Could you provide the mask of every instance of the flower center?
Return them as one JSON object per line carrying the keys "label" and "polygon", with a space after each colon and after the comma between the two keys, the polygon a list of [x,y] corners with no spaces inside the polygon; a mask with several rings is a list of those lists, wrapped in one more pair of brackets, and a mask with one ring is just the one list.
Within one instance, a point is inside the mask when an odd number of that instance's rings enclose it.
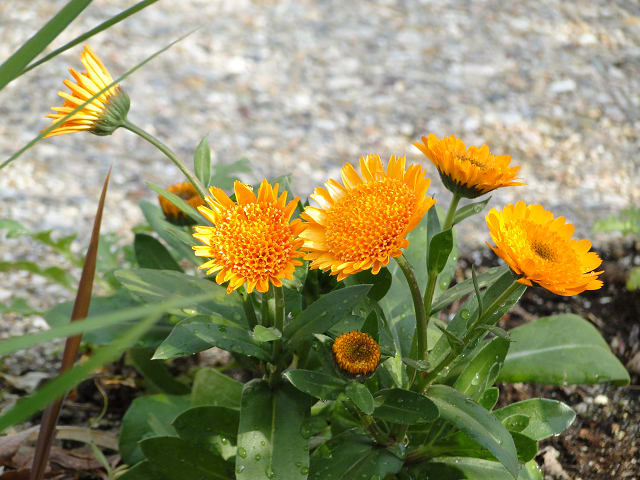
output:
{"label": "flower center", "polygon": [[531,245],[532,250],[540,257],[545,260],[551,262],[555,261],[557,257],[557,253],[551,245],[542,242],[538,240],[534,240]]}
{"label": "flower center", "polygon": [[359,261],[387,256],[397,247],[398,240],[406,230],[411,216],[416,206],[416,196],[406,185],[397,179],[386,178],[379,181],[359,185],[355,188],[347,191],[331,208],[327,213],[326,230],[326,239],[329,252],[343,261]]}
{"label": "flower center", "polygon": [[462,162],[466,162],[470,163],[478,168],[482,170],[486,170],[488,166],[484,163],[475,158],[465,155],[458,155],[460,156],[456,156],[456,159]]}
{"label": "flower center", "polygon": [[346,334],[340,335],[335,341],[332,348],[338,364],[341,369],[353,374],[367,374],[375,371],[380,359],[380,350],[378,345],[373,338],[367,334],[357,331],[353,331]]}
{"label": "flower center", "polygon": [[235,205],[229,209],[222,221],[217,224],[210,244],[216,248],[215,255],[217,261],[234,272],[249,280],[265,279],[276,275],[284,270],[291,258],[294,248],[294,237],[288,225],[282,210],[267,204],[254,203],[243,205]]}

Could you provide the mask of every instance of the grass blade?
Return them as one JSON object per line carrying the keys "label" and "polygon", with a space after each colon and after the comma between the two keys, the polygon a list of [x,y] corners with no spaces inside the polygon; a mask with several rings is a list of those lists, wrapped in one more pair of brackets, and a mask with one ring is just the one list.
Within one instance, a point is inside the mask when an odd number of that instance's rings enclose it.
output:
{"label": "grass blade", "polygon": [[90,30],[77,37],[71,41],[40,59],[30,64],[21,71],[18,76],[23,74],[44,63],[76,45],[99,33],[115,24],[116,24],[152,4],[157,2],[159,0],[144,0],[114,16]]}
{"label": "grass blade", "polygon": [[197,30],[197,28],[180,37],[154,53],[116,79],[111,83],[56,122],[52,124],[1,164],[0,165],[0,170],[10,164],[43,138],[48,133],[61,125],[95,99],[114,86],[118,84],[123,80],[128,77],[147,63],[185,38]]}
{"label": "grass blade", "polygon": [[0,66],[0,90],[10,82],[21,74],[22,70],[56,38],[86,7],[90,4],[92,0],[72,0],[64,7],[46,24],[32,37],[27,41],[9,58]]}
{"label": "grass blade", "polygon": [[[97,260],[98,245],[100,237],[101,222],[111,170],[111,166],[105,179],[94,221],[93,230],[84,263],[71,317],[71,322],[86,318],[89,310]],[[43,477],[55,431],[56,424],[63,401],[63,396],[54,399],[45,412],[42,419],[30,474],[30,480],[39,480]],[[68,370],[74,365],[81,342],[81,333],[67,338],[63,355],[60,371],[62,373]]]}

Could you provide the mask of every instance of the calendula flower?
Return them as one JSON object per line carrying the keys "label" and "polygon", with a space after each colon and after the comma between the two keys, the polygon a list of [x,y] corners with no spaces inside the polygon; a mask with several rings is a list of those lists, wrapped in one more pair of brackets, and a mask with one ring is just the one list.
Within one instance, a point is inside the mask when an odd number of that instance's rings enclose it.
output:
{"label": "calendula flower", "polygon": [[320,207],[307,207],[301,217],[307,221],[307,228],[301,235],[305,240],[303,249],[307,251],[304,259],[313,260],[309,268],[327,270],[341,280],[351,274],[369,269],[375,274],[394,257],[398,257],[409,244],[405,237],[419,222],[436,200],[426,195],[430,183],[423,168],[414,164],[405,169],[405,157],[390,157],[386,173],[378,154],[360,158],[361,177],[349,162],[341,170],[343,185],[332,179],[325,184],[326,188],[318,187],[311,196]]}
{"label": "calendula flower", "polygon": [[522,182],[514,181],[520,167],[508,167],[512,158],[508,155],[493,156],[490,152],[489,147],[485,145],[481,147],[472,146],[466,148],[464,142],[452,135],[446,138],[439,139],[433,134],[429,134],[428,138],[423,136],[422,143],[414,142],[415,146],[430,159],[437,169],[444,185],[452,192],[466,198],[474,198],[500,187],[524,185]]}
{"label": "calendula flower", "polygon": [[[116,84],[104,92],[69,118],[62,124],[45,135],[45,137],[49,137],[81,131],[86,131],[98,135],[110,135],[126,118],[130,104],[129,96]],[[113,82],[113,79],[102,62],[88,45],[84,45],[84,50],[81,54],[81,61],[87,72],[78,73],[74,68],[68,69],[75,81],[64,80],[64,84],[70,89],[71,93],[61,91],[57,93],[65,100],[62,107],[51,107],[55,113],[46,115],[54,124]]]}
{"label": "calendula flower", "polygon": [[[182,199],[196,210],[199,206],[204,205],[204,201],[190,182],[183,182],[170,186],[167,191],[176,195]],[[169,222],[179,225],[188,225],[194,223],[193,220],[163,196],[159,195],[158,198],[162,211]]]}
{"label": "calendula flower", "polygon": [[252,292],[254,288],[263,293],[268,291],[270,283],[278,287],[282,285],[281,278],[291,279],[296,266],[302,265],[301,261],[296,259],[304,255],[298,251],[304,241],[297,237],[305,227],[299,219],[289,222],[298,202],[298,197],[286,204],[287,191],[283,192],[278,198],[278,183],[272,186],[265,180],[261,183],[257,197],[249,186],[237,181],[233,184],[237,202],[233,202],[220,188],[210,187],[211,196],[205,199],[210,207],[201,206],[197,209],[215,226],[195,226],[193,236],[205,244],[201,246],[194,246],[195,255],[211,258],[198,268],[207,270],[207,275],[217,272],[216,283],[229,282],[227,292],[229,293],[246,283],[247,292]]}
{"label": "calendula flower", "polygon": [[346,373],[352,375],[368,375],[373,373],[376,369],[380,360],[380,348],[376,341],[369,335],[365,333],[357,331],[353,331],[338,336],[333,344],[332,349],[336,362],[341,370]]}
{"label": "calendula flower", "polygon": [[489,246],[519,277],[518,282],[530,286],[533,282],[558,295],[569,296],[588,290],[600,289],[603,283],[596,278],[603,271],[594,271],[602,262],[596,253],[590,251],[591,243],[587,240],[571,240],[574,230],[573,224],[566,224],[563,217],[554,218],[553,214],[539,205],[526,205],[522,200],[515,205],[509,204],[501,212],[493,208],[485,218],[496,247]]}

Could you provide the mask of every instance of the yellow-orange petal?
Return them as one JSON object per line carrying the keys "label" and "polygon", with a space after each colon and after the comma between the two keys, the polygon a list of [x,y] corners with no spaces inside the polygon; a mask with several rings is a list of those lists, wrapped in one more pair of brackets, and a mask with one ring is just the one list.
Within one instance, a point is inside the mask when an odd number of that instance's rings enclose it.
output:
{"label": "yellow-orange petal", "polygon": [[307,229],[300,235],[304,240],[305,259],[312,260],[309,268],[327,271],[341,280],[354,273],[372,268],[372,272],[376,273],[394,257],[399,256],[408,243],[405,237],[416,226],[427,211],[436,201],[426,195],[430,181],[425,175],[425,170],[418,165],[410,165],[407,170],[405,157],[391,157],[386,173],[378,155],[368,155],[361,158],[359,163],[362,176],[359,176],[351,164],[347,163],[340,172],[345,186],[334,180],[326,181],[326,189],[317,187],[312,198],[320,205],[307,207],[300,217],[307,222]]}
{"label": "yellow-orange petal", "polygon": [[539,205],[527,205],[520,200],[515,206],[508,204],[501,212],[493,208],[485,218],[495,246],[489,245],[492,250],[507,263],[512,270],[519,276],[519,282],[529,286],[533,282],[554,293],[565,296],[575,295],[584,291],[598,289],[603,285],[597,278],[603,271],[595,271],[602,262],[596,253],[589,251],[591,245],[588,240],[571,240],[573,226],[566,224],[563,217],[554,218],[553,214]]}
{"label": "yellow-orange petal", "polygon": [[494,156],[490,152],[488,146],[477,147],[472,145],[468,149],[461,140],[452,135],[443,139],[439,139],[431,133],[426,137],[421,137],[422,143],[414,141],[414,144],[423,154],[429,158],[436,167],[445,186],[454,193],[467,198],[474,198],[500,187],[525,185],[516,179],[520,167],[510,167],[511,156],[507,155]]}
{"label": "yellow-orange petal", "polygon": [[299,235],[304,227],[298,218],[290,223],[291,207],[286,205],[287,192],[283,192],[277,201],[277,186],[271,186],[266,180],[261,183],[257,197],[247,185],[237,181],[234,186],[237,202],[232,202],[221,189],[210,187],[211,196],[206,199],[211,209],[202,206],[198,209],[212,222],[214,226],[195,226],[193,236],[205,244],[201,246],[194,246],[195,255],[211,258],[198,268],[207,269],[208,274],[217,272],[216,283],[229,282],[227,291],[231,292],[246,283],[248,291],[256,290],[263,293],[267,292],[270,284],[281,286],[281,279],[290,277],[294,269],[302,263],[297,259],[303,255],[299,250],[303,242]]}

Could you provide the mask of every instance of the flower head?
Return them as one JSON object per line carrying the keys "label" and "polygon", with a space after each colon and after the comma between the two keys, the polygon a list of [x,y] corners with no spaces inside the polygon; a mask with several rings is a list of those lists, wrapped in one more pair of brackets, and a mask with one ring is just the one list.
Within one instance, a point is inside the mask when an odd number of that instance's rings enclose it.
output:
{"label": "flower head", "polygon": [[193,247],[196,256],[211,258],[198,268],[207,270],[207,275],[217,272],[216,283],[229,282],[227,290],[228,293],[246,283],[248,292],[252,292],[254,288],[261,292],[268,292],[270,282],[277,287],[282,285],[281,278],[291,279],[296,266],[302,265],[301,261],[296,259],[304,255],[298,250],[304,241],[297,237],[305,227],[299,219],[290,222],[290,218],[294,211],[298,202],[298,197],[286,204],[287,191],[283,192],[278,198],[278,183],[272,186],[265,180],[261,183],[257,197],[249,186],[237,181],[233,184],[237,202],[231,201],[224,191],[215,187],[210,188],[211,197],[205,199],[210,208],[201,205],[198,209],[214,226],[195,226],[193,236],[205,244]]}
{"label": "flower head", "polygon": [[563,217],[554,218],[553,214],[539,205],[527,205],[520,200],[515,206],[509,204],[501,212],[493,208],[486,217],[491,236],[497,246],[488,245],[519,277],[518,282],[530,286],[534,282],[557,295],[570,296],[589,290],[597,290],[603,285],[597,278],[603,271],[594,271],[602,262],[597,253],[589,251],[592,244],[587,240],[570,240],[574,230],[573,224],[566,224]]}
{"label": "flower head", "polygon": [[[130,103],[128,95],[121,89],[119,85],[115,85],[104,92],[60,125],[44,136],[48,137],[81,131],[88,131],[97,135],[110,135],[117,128],[126,117],[128,112]],[[64,84],[70,89],[71,93],[61,91],[57,93],[65,100],[62,107],[51,107],[55,113],[46,115],[47,118],[51,118],[54,124],[114,81],[104,65],[88,45],[85,45],[84,50],[81,54],[81,61],[87,72],[79,73],[71,67],[69,71],[77,83],[64,79]]]}
{"label": "flower head", "polygon": [[371,154],[360,159],[361,177],[349,162],[342,168],[341,175],[344,186],[332,179],[325,183],[326,189],[318,187],[311,196],[320,207],[307,207],[301,217],[307,221],[307,228],[301,235],[304,240],[305,259],[312,260],[309,268],[327,270],[341,280],[351,274],[369,269],[375,274],[394,257],[398,257],[409,244],[405,237],[416,226],[436,200],[426,195],[430,183],[423,168],[414,164],[405,169],[405,157],[391,156],[386,173],[379,156]]}
{"label": "flower head", "polygon": [[[183,182],[170,186],[167,191],[176,195],[182,199],[192,207],[197,209],[199,206],[204,205],[204,201],[190,182]],[[169,222],[179,225],[185,225],[194,224],[193,220],[189,217],[181,210],[163,196],[159,195],[158,198],[162,211]]]}
{"label": "flower head", "polygon": [[425,155],[429,158],[436,167],[444,184],[450,191],[466,198],[474,198],[500,187],[524,185],[525,183],[514,181],[520,167],[508,167],[512,158],[508,155],[493,156],[490,152],[489,147],[485,145],[481,147],[471,146],[467,149],[464,143],[453,135],[439,140],[434,134],[429,134],[428,138],[423,136],[421,142],[414,142],[415,146]]}
{"label": "flower head", "polygon": [[375,371],[380,361],[380,348],[376,341],[369,335],[365,333],[357,331],[353,331],[338,336],[333,344],[332,349],[336,362],[341,370],[351,375],[369,375]]}

